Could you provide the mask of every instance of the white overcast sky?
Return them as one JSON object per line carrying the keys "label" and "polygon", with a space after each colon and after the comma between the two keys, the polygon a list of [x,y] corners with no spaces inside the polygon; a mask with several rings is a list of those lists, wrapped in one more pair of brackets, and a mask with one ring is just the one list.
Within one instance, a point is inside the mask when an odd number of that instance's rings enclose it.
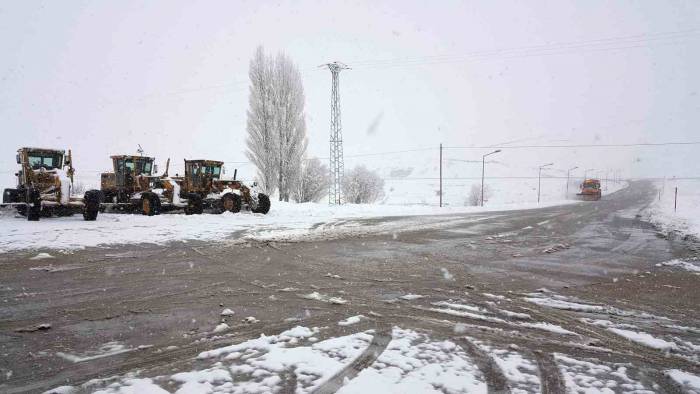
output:
{"label": "white overcast sky", "polygon": [[[430,147],[498,144],[508,142],[550,144],[700,141],[700,1],[369,1],[325,2],[303,1],[5,1],[0,3],[0,134],[0,178],[11,182],[15,152],[18,146],[73,148],[77,170],[83,174],[109,169],[109,154],[134,153],[138,142],[162,163],[168,157],[179,164],[183,158],[207,158],[243,162],[248,91],[247,66],[256,46],[263,45],[269,52],[286,51],[302,70],[306,93],[310,156],[327,157],[330,108],[330,73],[316,66],[337,59],[354,68],[341,74],[341,97],[346,155]],[[499,159],[522,164],[524,169],[553,160],[557,167],[623,168],[635,175],[698,176],[700,146],[665,148],[551,150],[504,150]],[[450,158],[479,159],[486,150],[449,150]],[[251,172],[250,166],[240,167],[245,176]]]}

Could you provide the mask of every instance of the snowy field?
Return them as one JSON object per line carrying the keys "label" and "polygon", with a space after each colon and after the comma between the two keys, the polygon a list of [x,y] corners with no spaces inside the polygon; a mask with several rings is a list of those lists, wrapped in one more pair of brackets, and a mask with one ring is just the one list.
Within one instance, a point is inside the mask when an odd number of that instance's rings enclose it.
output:
{"label": "snowy field", "polygon": [[[226,213],[219,215],[208,214],[187,216],[183,214],[165,214],[151,217],[135,214],[100,214],[95,222],[83,221],[82,216],[43,219],[39,222],[30,222],[11,211],[4,212],[0,217],[0,252],[29,249],[38,250],[73,250],[87,247],[120,244],[147,243],[161,244],[182,240],[284,240],[307,236],[320,237],[341,229],[346,231],[358,230],[359,223],[348,221],[382,217],[415,216],[537,208],[538,204],[508,204],[485,207],[449,207],[378,205],[355,205],[333,206],[317,203],[296,204],[292,203],[274,202],[271,211],[266,215],[244,212],[236,214]],[[539,204],[543,207],[567,203],[566,200]]]}
{"label": "snowy field", "polygon": [[[539,204],[535,201],[521,202],[520,189],[513,189],[510,195],[501,192],[501,202],[489,201],[485,207],[453,205],[440,208],[434,205],[406,205],[383,203],[378,204],[331,206],[324,203],[310,203],[298,204],[273,201],[270,213],[266,215],[248,213],[213,215],[209,214],[188,216],[180,214],[165,214],[153,217],[123,214],[100,214],[95,222],[84,222],[81,215],[59,218],[44,218],[39,222],[30,222],[10,210],[3,210],[0,216],[0,252],[23,250],[73,250],[87,247],[141,243],[163,244],[168,242],[184,240],[285,240],[303,237],[322,238],[339,232],[350,234],[366,230],[369,225],[358,223],[364,219],[387,217],[412,216],[416,218],[403,221],[403,227],[421,220],[419,216],[489,212],[539,208],[576,202],[551,195]],[[383,228],[378,224],[373,230],[399,231],[401,228]],[[609,194],[625,185],[621,183],[610,188]]]}
{"label": "snowy field", "polygon": [[[668,179],[670,180],[656,182],[660,193],[660,198],[655,201],[650,210],[652,221],[669,231],[676,231],[686,234],[691,234],[700,237],[700,179],[692,179],[676,180]],[[674,200],[676,187],[678,191],[677,206],[674,212]]]}

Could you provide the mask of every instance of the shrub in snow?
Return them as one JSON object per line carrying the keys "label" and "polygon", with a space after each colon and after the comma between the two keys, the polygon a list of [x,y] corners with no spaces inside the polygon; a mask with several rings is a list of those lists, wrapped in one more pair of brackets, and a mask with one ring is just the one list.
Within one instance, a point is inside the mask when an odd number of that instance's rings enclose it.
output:
{"label": "shrub in snow", "polygon": [[377,173],[369,170],[365,167],[361,165],[345,173],[342,186],[345,202],[358,204],[363,203],[373,203],[384,196],[384,181]]}
{"label": "shrub in snow", "polygon": [[[482,199],[481,190],[481,184],[473,184],[470,189],[469,194],[465,202],[465,206],[477,206],[481,205],[481,197]],[[491,196],[490,188],[486,185],[484,185],[484,201],[488,201]]]}
{"label": "shrub in snow", "polygon": [[315,158],[305,161],[301,170],[301,174],[293,190],[293,196],[294,200],[300,203],[307,202],[317,202],[327,194],[329,183],[329,170],[327,166],[321,163],[320,159]]}

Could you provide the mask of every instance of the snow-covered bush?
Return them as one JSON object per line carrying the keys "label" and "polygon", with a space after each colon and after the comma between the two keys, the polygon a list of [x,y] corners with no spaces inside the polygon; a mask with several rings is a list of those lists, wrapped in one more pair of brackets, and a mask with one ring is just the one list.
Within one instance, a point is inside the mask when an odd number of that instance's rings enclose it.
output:
{"label": "snow-covered bush", "polygon": [[365,167],[361,165],[345,173],[342,186],[343,190],[343,194],[346,202],[351,203],[373,203],[384,196],[384,180],[375,172],[369,170]]}
{"label": "snow-covered bush", "polygon": [[[481,205],[481,200],[482,196],[481,191],[481,184],[473,184],[470,189],[469,194],[465,202],[465,206],[477,206]],[[491,196],[490,188],[486,185],[484,185],[484,193],[483,195],[484,201],[488,201]]]}
{"label": "snow-covered bush", "polygon": [[301,170],[301,174],[293,189],[293,197],[296,202],[316,202],[326,195],[327,195],[329,183],[329,170],[327,166],[321,163],[320,159],[315,158],[305,161]]}

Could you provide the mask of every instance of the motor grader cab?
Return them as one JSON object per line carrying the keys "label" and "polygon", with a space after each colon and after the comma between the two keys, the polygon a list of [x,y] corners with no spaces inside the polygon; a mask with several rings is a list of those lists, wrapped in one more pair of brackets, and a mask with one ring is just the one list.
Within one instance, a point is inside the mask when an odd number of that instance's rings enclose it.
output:
{"label": "motor grader cab", "polygon": [[206,193],[208,194],[213,187],[214,181],[220,179],[224,162],[208,160],[185,160],[185,175],[183,189],[188,192],[199,193]]}
{"label": "motor grader cab", "polygon": [[105,196],[105,201],[115,203],[127,203],[134,194],[152,190],[152,176],[155,158],[142,156],[119,155],[111,156],[113,167],[113,172],[106,172],[101,174],[101,188]]}
{"label": "motor grader cab", "polygon": [[602,194],[601,189],[601,185],[600,180],[596,179],[585,179],[580,186],[581,191],[577,195],[580,200],[587,201],[596,201],[601,199]]}
{"label": "motor grader cab", "polygon": [[223,179],[224,163],[220,161],[208,160],[185,160],[185,177],[180,182],[183,195],[193,198],[201,198],[203,207],[211,209],[217,213],[222,213],[227,211],[235,213],[240,211],[244,207],[255,213],[268,214],[270,207],[269,196],[258,192],[256,183],[250,187],[235,179],[237,171],[235,169],[233,179]]}
{"label": "motor grader cab", "polygon": [[138,155],[111,155],[113,171],[101,173],[101,189],[105,196],[105,201],[102,205],[102,209],[108,211],[117,211],[138,212],[150,216],[159,214],[165,203],[167,209],[168,199],[162,195],[163,187],[163,180],[167,175],[169,160],[163,175],[154,175],[157,170],[154,157]]}
{"label": "motor grader cab", "polygon": [[66,155],[64,150],[25,147],[18,150],[16,160],[20,167],[16,174],[17,180],[17,188],[5,189],[3,193],[3,206],[15,206],[19,213],[31,221],[39,220],[40,216],[68,216],[81,211],[85,220],[91,221],[97,219],[102,193],[98,190],[88,190],[82,198],[72,196],[74,171],[70,149]]}

